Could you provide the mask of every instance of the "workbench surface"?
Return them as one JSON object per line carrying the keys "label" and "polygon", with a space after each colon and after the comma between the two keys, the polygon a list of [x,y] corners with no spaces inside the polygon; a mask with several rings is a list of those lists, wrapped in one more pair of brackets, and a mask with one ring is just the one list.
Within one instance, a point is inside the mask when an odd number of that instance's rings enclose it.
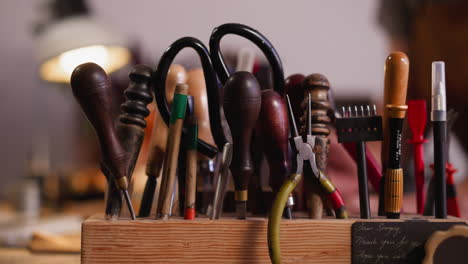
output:
{"label": "workbench surface", "polygon": [[0,264],[80,264],[80,254],[58,254],[32,253],[28,250],[23,248],[0,248]]}

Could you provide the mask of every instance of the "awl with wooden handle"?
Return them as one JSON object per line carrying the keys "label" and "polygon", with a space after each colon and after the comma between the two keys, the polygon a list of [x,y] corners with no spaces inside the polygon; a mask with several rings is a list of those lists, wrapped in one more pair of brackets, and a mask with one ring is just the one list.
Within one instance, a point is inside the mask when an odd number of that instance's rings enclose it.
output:
{"label": "awl with wooden handle", "polygon": [[232,161],[230,167],[234,179],[235,187],[236,212],[238,219],[246,219],[248,192],[249,179],[253,172],[253,166],[251,158],[250,147],[252,133],[259,116],[261,104],[261,93],[260,86],[255,76],[248,72],[235,72],[228,80],[224,86],[224,111],[231,131],[233,142],[233,152]]}
{"label": "awl with wooden handle", "polygon": [[100,143],[102,162],[112,176],[110,180],[114,180],[117,186],[122,191],[133,220],[136,219],[128,192],[129,183],[128,178],[129,166],[127,153],[119,138],[113,118],[111,107],[113,95],[111,91],[110,82],[107,75],[101,67],[93,63],[86,63],[77,67],[73,72],[71,78],[71,84],[74,96],[79,103],[83,111],[95,130]]}
{"label": "awl with wooden handle", "polygon": [[164,161],[162,179],[159,199],[158,202],[158,212],[157,216],[162,219],[168,219],[171,213],[171,206],[172,192],[174,188],[178,159],[181,136],[187,103],[188,86],[185,84],[177,84],[172,105],[167,142],[167,147],[166,156]]}
{"label": "awl with wooden handle", "polygon": [[[269,165],[270,175],[270,185],[272,186],[274,197],[286,179],[290,172],[289,167],[288,144],[289,140],[289,126],[288,115],[285,102],[281,96],[276,92],[272,90],[262,90],[261,109],[258,124],[259,135],[262,141],[263,149]],[[286,217],[290,219],[292,218],[292,208],[294,204],[292,196],[290,196],[285,211]]]}
{"label": "awl with wooden handle", "polygon": [[[146,167],[147,181],[145,185],[138,217],[149,217],[155,197],[155,193],[157,188],[157,179],[159,176],[163,166],[164,157],[166,150],[168,128],[161,116],[157,107],[155,109],[153,125],[153,129],[151,137],[149,154]],[[177,83],[184,83],[187,79],[187,75],[184,67],[180,65],[174,64],[169,69],[166,82],[166,96],[170,105],[172,103],[175,87]]]}

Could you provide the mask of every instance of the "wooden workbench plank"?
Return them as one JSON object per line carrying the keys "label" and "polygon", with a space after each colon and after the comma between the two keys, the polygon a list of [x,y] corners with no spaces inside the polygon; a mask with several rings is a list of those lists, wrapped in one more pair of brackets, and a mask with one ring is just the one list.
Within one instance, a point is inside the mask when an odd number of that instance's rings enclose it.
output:
{"label": "wooden workbench plank", "polygon": [[[240,220],[229,218],[218,220],[198,219],[191,221],[180,219],[173,219],[166,221],[148,219],[132,221],[128,220],[107,221],[97,216],[84,221],[82,228],[82,264],[125,263],[270,263],[268,254],[267,237],[267,218],[250,218],[246,220]],[[361,219],[344,220],[330,219],[315,220],[307,219],[283,220],[281,226],[281,234],[283,263],[351,263],[351,227],[354,222]],[[374,219],[368,221],[380,221],[384,219]]]}
{"label": "wooden workbench plank", "polygon": [[[176,263],[184,262],[193,263],[269,263],[267,240],[267,219],[253,218],[245,221],[232,219],[226,219],[214,221],[203,219],[198,219],[194,221],[174,220],[164,221],[146,220],[128,221],[124,220],[114,221],[106,221],[100,218],[93,218],[83,223],[82,263],[86,264],[95,263]],[[352,220],[325,220],[313,221],[302,219],[289,221],[284,221],[281,227],[282,247],[284,258],[284,263],[326,263],[349,262],[351,258],[349,249],[351,244],[350,233]],[[329,260],[333,255],[333,261]]]}
{"label": "wooden workbench plank", "polygon": [[33,263],[36,264],[76,264],[80,263],[80,254],[38,254],[32,253],[28,250],[23,248],[0,248],[0,264],[29,264]]}

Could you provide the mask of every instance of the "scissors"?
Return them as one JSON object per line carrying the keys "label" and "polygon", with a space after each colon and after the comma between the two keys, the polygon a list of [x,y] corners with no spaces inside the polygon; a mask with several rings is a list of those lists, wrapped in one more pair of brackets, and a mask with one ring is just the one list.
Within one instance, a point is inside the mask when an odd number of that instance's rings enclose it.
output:
{"label": "scissors", "polygon": [[[207,94],[211,132],[217,147],[211,145],[198,138],[197,141],[197,147],[198,151],[212,159],[219,151],[230,152],[229,144],[224,134],[221,124],[220,110],[217,80],[211,61],[208,49],[201,41],[192,37],[184,37],[176,41],[169,46],[162,56],[156,70],[151,75],[152,83],[152,89],[154,90],[155,98],[160,114],[166,125],[169,125],[170,115],[171,115],[167,101],[165,89],[166,89],[166,80],[168,72],[173,60],[180,51],[185,48],[193,48],[199,56],[202,66],[204,74]],[[151,209],[157,182],[152,177],[147,180],[142,198],[141,207],[147,210]],[[189,132],[184,128],[181,136],[186,137]],[[145,211],[147,215],[150,211]]]}
{"label": "scissors", "polygon": [[[165,84],[166,78],[170,65],[177,54],[183,49],[187,47],[193,48],[197,53],[200,58],[205,77],[211,130],[217,148],[198,138],[198,148],[199,152],[213,159],[217,152],[222,152],[221,158],[220,175],[217,182],[214,197],[212,219],[219,219],[222,210],[222,206],[232,154],[232,145],[227,140],[221,125],[221,119],[219,98],[219,94],[216,75],[223,86],[228,79],[230,75],[223,56],[220,50],[220,42],[223,37],[228,34],[233,34],[244,37],[253,42],[264,53],[272,68],[274,83],[274,90],[282,94],[284,87],[284,76],[282,64],[278,54],[276,50],[268,39],[256,30],[243,24],[232,23],[228,23],[217,27],[212,32],[209,43],[210,51],[208,51],[205,45],[199,40],[192,37],[185,37],[177,40],[169,46],[163,54],[156,69],[153,74],[153,87],[158,109],[165,123],[169,124],[170,112],[165,91]],[[184,131],[181,133],[185,134],[188,132]]]}

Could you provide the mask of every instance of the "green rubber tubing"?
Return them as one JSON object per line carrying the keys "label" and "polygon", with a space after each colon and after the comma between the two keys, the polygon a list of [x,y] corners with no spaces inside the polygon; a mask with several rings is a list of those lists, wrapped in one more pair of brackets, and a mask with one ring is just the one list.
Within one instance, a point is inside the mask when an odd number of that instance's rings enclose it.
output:
{"label": "green rubber tubing", "polygon": [[277,264],[281,263],[280,238],[280,225],[284,209],[286,205],[289,196],[293,191],[296,187],[302,176],[301,174],[291,174],[286,180],[281,187],[276,197],[271,210],[268,222],[268,243],[270,259],[273,264]]}

